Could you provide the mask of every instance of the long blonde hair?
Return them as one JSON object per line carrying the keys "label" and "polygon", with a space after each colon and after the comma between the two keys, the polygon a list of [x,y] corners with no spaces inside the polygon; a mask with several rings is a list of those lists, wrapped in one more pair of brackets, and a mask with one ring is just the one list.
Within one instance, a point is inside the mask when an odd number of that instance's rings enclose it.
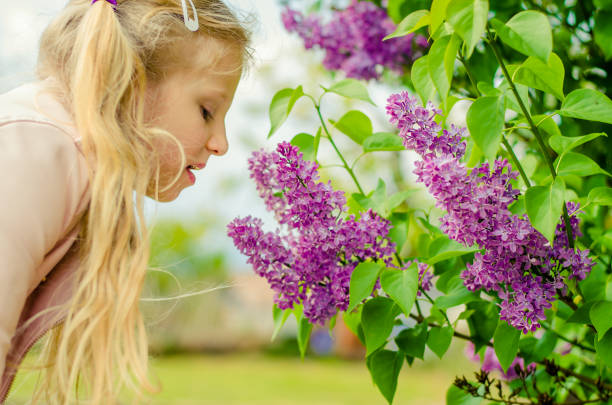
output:
{"label": "long blonde hair", "polygon": [[144,103],[147,84],[161,81],[171,72],[189,64],[181,59],[180,49],[196,39],[213,39],[220,52],[239,51],[237,65],[244,66],[250,57],[249,32],[222,0],[193,0],[199,18],[199,31],[189,31],[183,22],[181,0],[119,0],[116,11],[104,0],[91,4],[91,0],[71,0],[46,29],[41,38],[37,72],[40,79],[54,76],[58,84],[57,94],[73,114],[90,170],[91,202],[82,224],[81,241],[81,264],[78,271],[74,294],[65,311],[67,315],[64,324],[50,332],[42,349],[41,358],[46,366],[32,403],[44,398],[47,404],[68,404],[79,400],[74,386],[84,386],[88,404],[115,404],[120,391],[127,388],[139,397],[145,393],[159,391],[157,384],[151,383],[147,366],[148,351],[145,327],[139,308],[139,300],[149,257],[149,235],[143,215],[143,198],[149,192],[153,181],[155,194],[159,192],[159,157],[152,146],[154,137],[173,135],[146,125],[144,121]]}

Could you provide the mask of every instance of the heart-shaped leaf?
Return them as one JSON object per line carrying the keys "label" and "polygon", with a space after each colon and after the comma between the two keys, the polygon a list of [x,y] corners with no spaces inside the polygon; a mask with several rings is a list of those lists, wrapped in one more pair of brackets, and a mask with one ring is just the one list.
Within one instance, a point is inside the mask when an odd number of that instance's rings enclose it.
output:
{"label": "heart-shaped leaf", "polygon": [[556,227],[560,220],[564,198],[565,188],[565,184],[561,178],[557,177],[551,185],[547,186],[535,186],[528,189],[525,196],[525,203],[528,216],[533,226],[552,243]]}
{"label": "heart-shaped leaf", "polygon": [[362,262],[356,266],[351,275],[349,290],[349,305],[346,312],[350,312],[366,298],[372,294],[374,286],[383,267],[381,264],[370,262]]}
{"label": "heart-shaped leaf", "polygon": [[382,271],[380,278],[381,286],[385,292],[389,295],[407,316],[409,315],[416,298],[418,286],[418,269],[416,263],[415,263],[405,270],[387,269]]}

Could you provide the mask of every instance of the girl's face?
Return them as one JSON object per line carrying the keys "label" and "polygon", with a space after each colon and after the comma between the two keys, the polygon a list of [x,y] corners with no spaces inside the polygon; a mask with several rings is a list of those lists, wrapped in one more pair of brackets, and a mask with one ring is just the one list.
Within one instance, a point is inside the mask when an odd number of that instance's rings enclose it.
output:
{"label": "girl's face", "polygon": [[[214,66],[205,70],[180,70],[170,75],[161,82],[148,86],[145,112],[147,123],[170,132],[184,148],[186,163],[181,167],[181,156],[176,143],[164,138],[156,139],[153,146],[160,155],[160,179],[158,201],[165,202],[175,200],[183,189],[194,184],[195,178],[193,171],[204,169],[211,155],[221,156],[227,152],[228,148],[225,125],[225,116],[231,105],[242,71],[237,68],[236,56],[234,52],[230,52],[220,58]],[[164,190],[173,180],[180,170],[180,177],[169,189]],[[155,198],[154,192],[150,191],[148,195]],[[154,191],[154,183],[149,189]]]}

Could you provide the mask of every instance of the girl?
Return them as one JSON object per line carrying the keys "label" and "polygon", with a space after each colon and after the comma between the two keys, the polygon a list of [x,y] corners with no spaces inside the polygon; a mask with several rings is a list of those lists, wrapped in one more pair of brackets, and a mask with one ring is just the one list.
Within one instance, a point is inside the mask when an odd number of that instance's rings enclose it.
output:
{"label": "girl", "polygon": [[139,395],[158,390],[149,380],[147,368],[147,341],[138,301],[147,267],[149,240],[143,216],[143,196],[149,196],[159,201],[171,201],[196,180],[192,171],[203,169],[209,157],[223,155],[227,150],[224,120],[239,80],[250,55],[248,32],[221,0],[71,0],[41,37],[37,74],[40,80],[0,95],[0,188],[2,192],[0,221],[0,403],[4,403],[18,366],[30,347],[48,331],[41,356],[44,375],[34,394],[33,403],[67,404],[84,392],[91,404],[114,404],[123,385]]}

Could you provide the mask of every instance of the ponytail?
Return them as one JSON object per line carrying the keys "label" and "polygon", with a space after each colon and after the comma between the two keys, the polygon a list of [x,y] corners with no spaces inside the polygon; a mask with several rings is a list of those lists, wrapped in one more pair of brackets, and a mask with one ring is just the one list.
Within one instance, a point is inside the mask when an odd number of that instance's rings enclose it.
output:
{"label": "ponytail", "polygon": [[[77,400],[80,393],[87,397],[87,402],[96,405],[117,403],[119,392],[126,388],[135,393],[136,399],[160,390],[159,384],[151,383],[147,366],[148,345],[145,327],[138,305],[149,259],[149,235],[143,213],[144,196],[150,193],[159,194],[159,158],[152,146],[155,138],[166,137],[180,145],[172,135],[160,129],[148,127],[144,121],[144,106],[147,81],[161,80],[176,61],[169,57],[179,41],[200,36],[215,38],[241,51],[245,62],[249,58],[248,33],[221,0],[194,0],[201,28],[196,34],[188,30],[182,20],[181,0],[120,0],[115,11],[107,1],[71,0],[64,10],[46,29],[41,39],[38,67],[39,79],[54,76],[59,84],[57,95],[73,115],[88,165],[91,196],[90,206],[82,222],[80,244],[81,264],[76,275],[74,295],[65,309],[66,318],[64,324],[52,330],[41,352],[41,363],[46,365],[45,373],[35,392],[32,404],[43,398],[46,404],[73,404],[73,391],[78,385]],[[183,163],[186,157],[179,146]]]}

